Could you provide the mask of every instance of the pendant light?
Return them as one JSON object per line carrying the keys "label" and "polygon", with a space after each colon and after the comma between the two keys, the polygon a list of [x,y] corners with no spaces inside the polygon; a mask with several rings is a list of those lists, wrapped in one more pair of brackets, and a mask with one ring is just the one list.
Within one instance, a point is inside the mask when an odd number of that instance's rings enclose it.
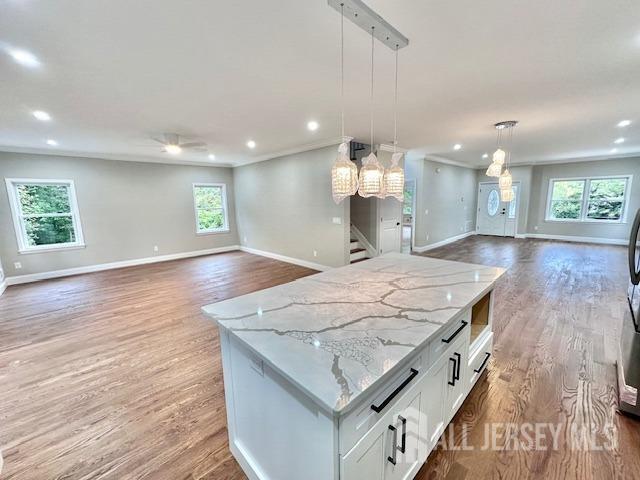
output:
{"label": "pendant light", "polygon": [[[348,143],[341,143],[338,149],[338,155],[332,169],[332,193],[333,199],[337,205],[345,198],[355,194],[358,189],[358,175],[357,166],[350,159],[348,155],[349,149]],[[342,2],[341,7],[341,56],[340,58],[341,66],[341,138],[344,139],[344,5]]]}
{"label": "pendant light", "polygon": [[512,184],[512,176],[508,168],[511,162],[511,157],[513,146],[513,130],[517,122],[510,122],[509,127],[509,146],[505,169],[499,178],[499,185],[501,193],[501,201],[506,202],[511,202],[514,198],[514,194]]}
{"label": "pendant light", "polygon": [[505,159],[506,154],[504,150],[501,149],[501,133],[504,126],[496,127],[498,131],[497,138],[497,144],[498,148],[493,154],[492,158],[492,162],[488,168],[486,172],[486,176],[493,177],[500,177]]}
{"label": "pendant light", "polygon": [[384,177],[384,187],[386,195],[396,198],[399,201],[404,201],[404,185],[405,181],[404,174],[404,170],[399,164],[404,154],[396,152],[397,146],[397,109],[398,87],[398,47],[396,44],[395,59],[395,84],[394,107],[394,142],[393,144],[394,152],[392,156],[390,168],[385,170]]}
{"label": "pendant light", "polygon": [[362,160],[362,167],[360,171],[358,192],[360,196],[367,198],[374,196],[380,198],[385,198],[384,183],[384,169],[378,160],[374,152],[374,103],[373,99],[374,65],[374,31],[375,27],[371,27],[371,71],[370,104],[370,142],[371,152],[367,157]]}

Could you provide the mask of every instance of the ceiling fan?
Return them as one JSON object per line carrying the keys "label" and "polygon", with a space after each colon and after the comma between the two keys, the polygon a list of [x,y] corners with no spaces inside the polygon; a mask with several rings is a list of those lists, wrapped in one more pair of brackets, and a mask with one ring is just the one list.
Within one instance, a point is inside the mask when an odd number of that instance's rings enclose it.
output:
{"label": "ceiling fan", "polygon": [[184,150],[206,151],[206,143],[202,142],[190,142],[180,143],[180,138],[178,134],[172,133],[164,133],[162,139],[158,138],[151,138],[155,141],[163,145],[162,152],[168,153],[172,155],[178,155]]}

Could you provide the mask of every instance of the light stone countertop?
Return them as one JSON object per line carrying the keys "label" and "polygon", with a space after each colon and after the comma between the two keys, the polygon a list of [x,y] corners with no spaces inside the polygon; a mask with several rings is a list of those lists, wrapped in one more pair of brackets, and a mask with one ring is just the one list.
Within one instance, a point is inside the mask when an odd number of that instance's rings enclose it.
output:
{"label": "light stone countertop", "polygon": [[203,307],[203,311],[245,344],[273,368],[291,381],[328,411],[338,415],[345,412],[363,392],[380,384],[404,358],[425,344],[446,325],[493,288],[505,269],[394,253],[299,279],[290,283],[256,292]]}

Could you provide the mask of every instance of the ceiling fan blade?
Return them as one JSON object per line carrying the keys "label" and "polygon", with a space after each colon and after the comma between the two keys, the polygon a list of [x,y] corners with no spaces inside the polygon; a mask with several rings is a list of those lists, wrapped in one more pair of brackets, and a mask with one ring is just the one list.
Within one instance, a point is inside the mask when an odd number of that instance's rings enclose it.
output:
{"label": "ceiling fan blade", "polygon": [[182,148],[189,149],[201,148],[206,146],[206,143],[202,142],[188,142],[178,145]]}

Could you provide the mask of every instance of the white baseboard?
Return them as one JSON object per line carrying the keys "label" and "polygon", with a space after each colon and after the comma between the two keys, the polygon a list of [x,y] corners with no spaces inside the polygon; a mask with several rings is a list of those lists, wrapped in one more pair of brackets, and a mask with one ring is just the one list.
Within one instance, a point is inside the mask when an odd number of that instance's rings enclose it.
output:
{"label": "white baseboard", "polygon": [[2,295],[6,289],[7,285],[7,281],[6,279],[1,282],[0,283],[0,295]]}
{"label": "white baseboard", "polygon": [[528,238],[526,234],[517,234],[516,233],[515,238],[522,239]]}
{"label": "white baseboard", "polygon": [[67,276],[101,271],[120,268],[174,260],[239,250],[241,248],[237,245],[233,245],[223,247],[171,254],[128,260],[72,268],[31,274],[7,277],[5,281],[6,285],[14,285]]}
{"label": "white baseboard", "polygon": [[527,233],[525,238],[530,238],[554,240],[573,242],[587,243],[591,243],[615,245],[628,245],[628,240],[618,239],[612,239],[597,237],[587,237],[577,236],[561,235],[539,234],[533,234]]}
{"label": "white baseboard", "polygon": [[420,253],[440,247],[454,242],[468,237],[476,234],[476,231],[471,231],[452,237],[451,237],[435,243],[424,246],[419,247],[417,246],[413,248],[413,251]]}
{"label": "white baseboard", "polygon": [[287,256],[265,251],[243,246],[239,249],[245,252],[270,258],[316,270],[321,271],[325,271],[331,269],[332,267]]}
{"label": "white baseboard", "polygon": [[378,253],[361,231],[352,224],[350,227],[351,232],[356,238],[364,247],[367,251],[367,253],[371,258],[376,257]]}

